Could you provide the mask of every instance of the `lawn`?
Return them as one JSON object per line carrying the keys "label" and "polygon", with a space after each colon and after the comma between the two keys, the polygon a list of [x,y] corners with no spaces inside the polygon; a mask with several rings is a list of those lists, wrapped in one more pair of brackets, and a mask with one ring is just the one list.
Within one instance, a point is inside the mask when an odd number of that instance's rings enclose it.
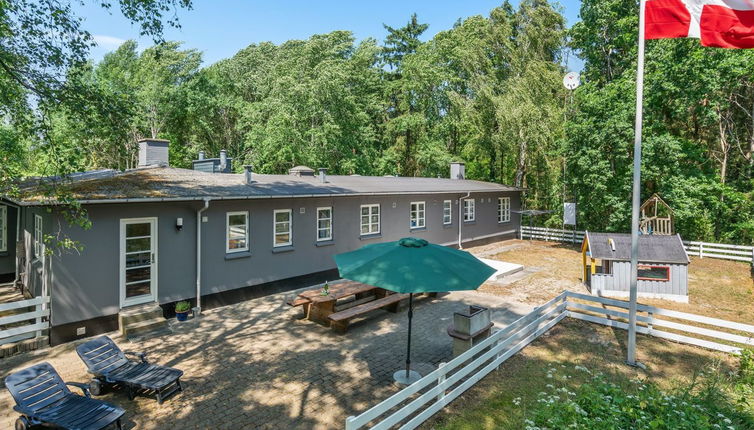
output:
{"label": "lawn", "polygon": [[[729,355],[639,335],[638,346],[646,371],[624,365],[626,332],[598,325],[566,318],[546,334],[504,363],[499,370],[494,371],[425,424],[424,429],[517,429],[525,427],[525,420],[536,404],[541,392],[552,390],[552,385],[574,391],[582,384],[589,382],[589,376],[577,366],[583,366],[593,373],[603,372],[609,381],[618,385],[628,392],[636,390],[637,385],[632,381],[638,378],[651,381],[666,391],[689,383],[694,376],[705,370],[714,370],[715,374],[726,377],[737,369],[739,359]],[[732,389],[726,385],[725,392],[731,394],[719,400],[725,402],[735,398]],[[754,418],[754,410],[751,403],[742,413]]]}
{"label": "lawn", "polygon": [[[470,249],[475,253],[487,253],[489,258],[525,265],[524,271],[501,282],[484,284],[479,290],[498,295],[502,295],[523,302],[536,305],[551,299],[564,290],[586,293],[588,289],[581,283],[581,255],[578,247],[572,245],[553,242],[515,240],[506,242],[503,246],[496,244]],[[640,303],[712,317],[750,324],[754,323],[754,283],[748,263],[707,258],[701,259],[692,256],[689,268],[689,303],[679,303],[670,301],[639,298]],[[502,249],[502,252],[494,253],[495,249]]]}
{"label": "lawn", "polygon": [[[642,335],[638,336],[637,358],[648,367],[644,370],[625,365],[627,331],[567,318],[506,362],[424,425],[426,429],[517,429],[526,427],[526,420],[542,402],[540,393],[553,391],[553,387],[566,387],[570,392],[592,382],[590,375],[579,369],[586,368],[592,374],[603,372],[609,381],[622,387],[625,392],[635,392],[637,379],[648,381],[663,390],[672,391],[689,384],[704,371],[722,380],[723,393],[716,402],[733,410],[732,403],[744,397],[749,403],[738,409],[748,424],[734,423],[734,428],[754,428],[754,395],[734,388],[732,378],[739,366],[739,357]],[[588,289],[581,283],[581,257],[578,247],[559,243],[515,240],[471,249],[476,255],[524,265],[524,270],[501,281],[487,283],[479,290],[535,305],[543,303],[565,290],[586,293]],[[690,302],[686,304],[660,300],[638,299],[641,303],[670,309],[746,323],[754,323],[754,285],[748,264],[714,259],[699,259],[692,257],[689,273]]]}

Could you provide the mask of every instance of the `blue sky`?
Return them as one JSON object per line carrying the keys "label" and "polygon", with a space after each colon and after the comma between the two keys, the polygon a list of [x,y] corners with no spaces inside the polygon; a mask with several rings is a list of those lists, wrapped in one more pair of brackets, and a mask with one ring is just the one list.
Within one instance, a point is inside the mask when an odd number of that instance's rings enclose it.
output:
{"label": "blue sky", "polygon": [[[477,15],[487,15],[491,9],[501,4],[503,0],[417,0],[345,1],[323,0],[313,1],[291,0],[262,1],[258,0],[194,0],[194,7],[191,11],[179,10],[178,14],[182,29],[167,29],[165,39],[183,41],[186,48],[194,48],[203,52],[205,64],[210,64],[233,55],[239,50],[253,43],[268,41],[280,43],[290,39],[305,39],[314,34],[340,30],[351,30],[359,40],[370,36],[381,41],[386,34],[382,22],[395,27],[404,25],[412,13],[417,12],[420,21],[431,24],[424,38],[430,38],[438,32],[450,28],[457,19]],[[142,47],[150,46],[151,40],[138,37],[138,27],[132,25],[116,10],[109,14],[97,6],[98,1],[93,1],[77,10],[85,20],[85,28],[94,34],[99,46],[92,51],[94,60],[100,60],[105,53],[115,49],[123,40],[136,39]],[[580,0],[560,0],[570,27],[578,18]],[[571,60],[572,67],[577,69],[581,66]]]}

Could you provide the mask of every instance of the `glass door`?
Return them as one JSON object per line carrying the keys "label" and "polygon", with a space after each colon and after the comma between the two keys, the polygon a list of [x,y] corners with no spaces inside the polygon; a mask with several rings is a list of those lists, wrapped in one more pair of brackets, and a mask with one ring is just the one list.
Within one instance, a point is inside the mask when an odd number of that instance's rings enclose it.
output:
{"label": "glass door", "polygon": [[130,306],[155,301],[156,297],[157,265],[157,245],[156,234],[157,218],[142,218],[138,219],[121,219],[121,231],[120,248],[121,252],[120,295],[121,307]]}

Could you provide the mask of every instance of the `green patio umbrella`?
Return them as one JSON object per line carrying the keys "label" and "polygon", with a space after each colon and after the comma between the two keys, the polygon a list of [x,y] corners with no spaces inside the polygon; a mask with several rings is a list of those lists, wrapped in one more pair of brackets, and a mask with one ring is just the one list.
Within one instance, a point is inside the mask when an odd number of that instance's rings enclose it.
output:
{"label": "green patio umbrella", "polygon": [[468,252],[430,243],[423,239],[415,238],[404,238],[395,242],[377,243],[364,246],[358,250],[334,256],[341,277],[397,292],[409,294],[408,326],[408,341],[405,373],[401,370],[394,375],[397,382],[407,385],[420,378],[419,374],[410,370],[411,330],[411,323],[413,315],[413,293],[445,292],[476,289],[497,271],[482,262]]}

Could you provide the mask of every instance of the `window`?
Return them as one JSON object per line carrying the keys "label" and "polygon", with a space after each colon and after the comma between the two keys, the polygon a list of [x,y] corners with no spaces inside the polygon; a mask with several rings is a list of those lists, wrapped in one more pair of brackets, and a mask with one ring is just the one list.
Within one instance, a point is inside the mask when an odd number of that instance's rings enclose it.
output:
{"label": "window", "polygon": [[332,240],[332,207],[322,207],[317,209],[317,241],[327,241]]}
{"label": "window", "polygon": [[638,265],[638,280],[657,281],[670,281],[670,267],[666,266],[654,266]]}
{"label": "window", "polygon": [[373,204],[369,205],[361,205],[361,235],[377,234],[380,233],[380,204]]}
{"label": "window", "polygon": [[464,222],[468,222],[475,221],[475,199],[464,199],[463,204]]}
{"label": "window", "polygon": [[289,209],[282,210],[274,210],[274,247],[288,246],[292,245],[292,211]]}
{"label": "window", "polygon": [[34,215],[34,241],[33,245],[34,257],[39,258],[43,255],[43,218],[39,215]]}
{"label": "window", "polygon": [[226,232],[226,253],[240,252],[249,250],[249,231],[248,226],[249,212],[228,212],[227,215]]}
{"label": "window", "polygon": [[447,225],[452,223],[452,201],[450,200],[444,200],[443,203],[443,224]]}
{"label": "window", "polygon": [[7,251],[7,206],[0,205],[0,252],[4,252]]}
{"label": "window", "polygon": [[410,229],[424,228],[426,224],[425,223],[425,202],[412,202],[410,205]]}
{"label": "window", "polygon": [[510,222],[511,209],[510,204],[510,197],[499,197],[498,200],[498,207],[497,212],[498,222],[501,223]]}

